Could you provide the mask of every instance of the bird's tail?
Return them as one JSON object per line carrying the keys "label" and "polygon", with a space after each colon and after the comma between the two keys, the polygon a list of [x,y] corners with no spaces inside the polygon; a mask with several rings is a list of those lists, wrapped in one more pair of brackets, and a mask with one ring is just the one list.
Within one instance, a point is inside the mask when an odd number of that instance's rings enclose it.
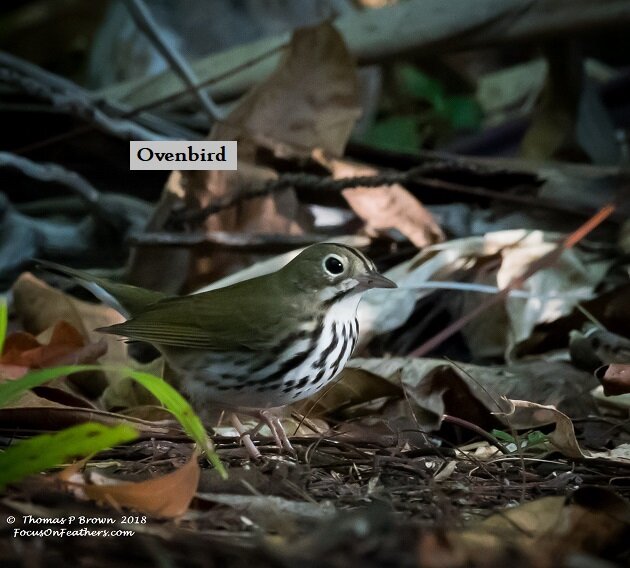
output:
{"label": "bird's tail", "polygon": [[75,269],[49,261],[41,260],[36,260],[38,265],[48,271],[61,274],[74,280],[89,291],[100,300],[128,318],[156,302],[168,297],[166,294],[130,285],[114,282],[107,279],[94,276],[88,272]]}

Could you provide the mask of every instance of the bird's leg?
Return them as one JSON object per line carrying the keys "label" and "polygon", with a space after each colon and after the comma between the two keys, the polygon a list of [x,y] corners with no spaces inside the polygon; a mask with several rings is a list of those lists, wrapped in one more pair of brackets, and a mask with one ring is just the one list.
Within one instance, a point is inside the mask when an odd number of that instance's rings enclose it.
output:
{"label": "bird's leg", "polygon": [[237,431],[243,443],[252,459],[257,459],[261,457],[260,452],[251,440],[251,436],[256,435],[264,425],[268,426],[276,445],[281,452],[283,450],[295,455],[296,453],[287,436],[279,417],[267,410],[262,410],[258,411],[241,411],[258,419],[259,423],[253,428],[247,431],[236,414],[231,414],[230,419],[233,426]]}
{"label": "bird's leg", "polygon": [[251,439],[250,432],[246,430],[236,414],[232,413],[230,417],[231,422],[233,426],[237,431],[240,437],[240,439],[248,453],[253,460],[258,460],[262,457],[260,452],[254,444]]}
{"label": "bird's leg", "polygon": [[261,410],[259,413],[259,417],[261,421],[268,426],[274,438],[275,442],[279,449],[283,449],[289,453],[296,454],[295,450],[291,444],[282,425],[280,418],[267,410]]}

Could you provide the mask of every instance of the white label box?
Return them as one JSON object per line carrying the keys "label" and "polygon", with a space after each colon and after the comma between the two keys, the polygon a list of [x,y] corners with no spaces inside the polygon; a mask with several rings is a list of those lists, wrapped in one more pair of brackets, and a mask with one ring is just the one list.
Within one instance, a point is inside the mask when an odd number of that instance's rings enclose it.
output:
{"label": "white label box", "polygon": [[130,141],[130,170],[237,170],[237,141],[210,141],[206,140],[196,141],[164,140],[162,141]]}

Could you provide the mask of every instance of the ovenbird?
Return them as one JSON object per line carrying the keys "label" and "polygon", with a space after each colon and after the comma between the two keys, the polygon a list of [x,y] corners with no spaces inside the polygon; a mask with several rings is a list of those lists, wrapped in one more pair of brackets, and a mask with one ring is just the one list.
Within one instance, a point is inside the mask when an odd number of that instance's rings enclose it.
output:
{"label": "ovenbird", "polygon": [[[208,292],[172,298],[161,293],[96,278],[86,273],[44,261],[45,267],[75,278],[99,298],[130,318],[125,322],[98,330],[150,343],[158,349],[181,379],[181,387],[198,409],[213,404],[240,410],[263,410],[286,405],[317,393],[340,372],[349,358],[358,338],[357,308],[363,293],[372,288],[395,288],[396,284],[377,272],[374,263],[357,249],[339,244],[316,244],[307,248],[278,271]],[[260,416],[269,425],[277,441],[287,448],[291,447],[277,419],[263,412]],[[258,451],[249,445],[250,454]]]}

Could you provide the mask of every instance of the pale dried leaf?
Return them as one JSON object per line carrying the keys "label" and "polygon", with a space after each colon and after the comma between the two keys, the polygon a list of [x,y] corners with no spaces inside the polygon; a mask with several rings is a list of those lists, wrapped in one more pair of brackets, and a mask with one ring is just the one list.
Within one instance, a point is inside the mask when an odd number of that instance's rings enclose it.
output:
{"label": "pale dried leaf", "polygon": [[[371,188],[363,187],[349,188],[342,191],[344,197],[357,215],[366,223],[366,230],[370,233],[376,234],[391,229],[397,229],[419,248],[435,243],[444,239],[444,234],[429,211],[410,193],[399,184]],[[378,170],[368,166],[360,165],[341,160],[329,160],[328,165],[331,169],[334,180],[352,177],[372,176],[378,174]]]}
{"label": "pale dried leaf", "polygon": [[[457,239],[427,247],[413,258],[384,273],[398,284],[398,290],[370,290],[360,304],[358,314],[361,332],[360,347],[377,334],[393,331],[401,325],[412,315],[417,301],[435,289],[423,286],[430,280],[436,288],[442,280],[445,286],[459,282],[448,282],[462,277],[456,273],[464,271],[472,274],[469,284],[490,286],[490,290],[503,288],[513,277],[521,275],[532,261],[538,259],[556,245],[561,235],[537,231],[512,230],[489,233],[482,237],[472,237]],[[540,270],[527,280],[522,290],[511,291],[506,302],[470,323],[463,329],[463,333],[475,358],[502,356],[513,351],[515,346],[528,338],[536,325],[554,320],[571,312],[578,303],[593,297],[594,289],[602,280],[612,261],[575,249],[564,251],[554,266]],[[456,318],[478,306],[481,295],[479,291],[461,291],[453,295],[452,316]],[[501,264],[498,270],[485,271],[485,263],[500,255]],[[627,303],[627,298],[620,298],[620,306],[615,308],[616,315],[622,312],[618,309]],[[484,270],[473,271],[475,265],[480,265]]]}
{"label": "pale dried leaf", "polygon": [[621,445],[613,450],[601,451],[591,451],[581,448],[575,436],[573,424],[570,418],[552,405],[543,405],[521,400],[511,400],[510,402],[514,405],[516,418],[519,422],[528,421],[535,427],[551,424],[555,424],[555,429],[548,437],[553,446],[566,456],[571,458],[602,459],[624,464],[630,464],[630,444]]}
{"label": "pale dried leaf", "polygon": [[616,416],[627,417],[630,410],[630,393],[613,396],[608,396],[604,394],[603,387],[600,385],[591,391],[591,395],[603,413],[607,414],[611,414]]}

